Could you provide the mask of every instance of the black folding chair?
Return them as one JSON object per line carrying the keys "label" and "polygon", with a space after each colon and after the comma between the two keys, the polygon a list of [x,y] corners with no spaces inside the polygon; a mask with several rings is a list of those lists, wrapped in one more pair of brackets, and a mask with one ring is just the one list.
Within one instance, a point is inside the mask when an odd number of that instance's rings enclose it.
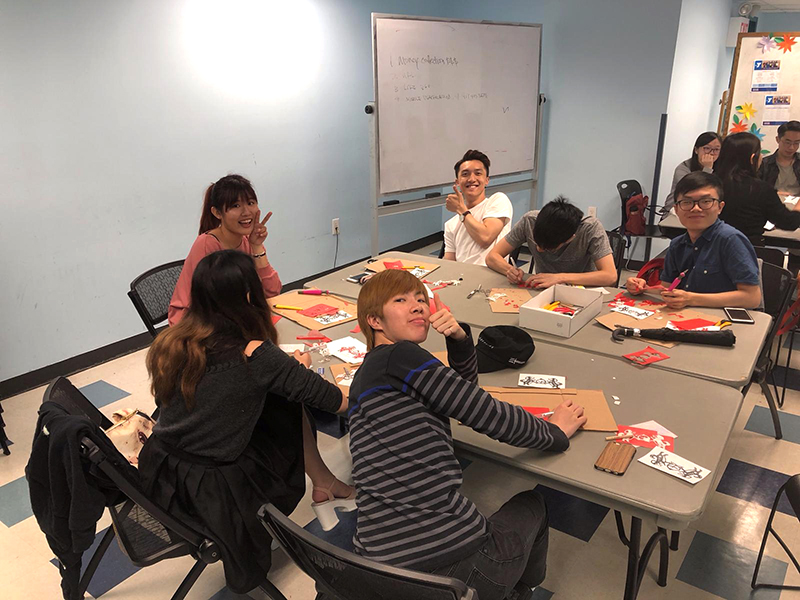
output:
{"label": "black folding chair", "polygon": [[[103,477],[102,484],[106,490],[110,484],[118,489],[124,499],[119,503],[108,506],[113,524],[106,533],[92,556],[80,581],[78,598],[83,596],[102,558],[116,535],[122,549],[136,567],[146,567],[166,559],[190,555],[195,559],[195,563],[172,596],[172,600],[184,599],[207,565],[218,561],[221,555],[215,542],[198,533],[151,501],[140,487],[137,472],[118,451],[115,455],[106,454],[90,437],[84,437],[81,442],[83,456],[94,466],[94,471]],[[44,400],[57,403],[73,416],[80,418],[87,417],[102,428],[112,423],[67,379],[61,376],[50,384],[44,394]],[[261,588],[274,600],[286,600],[284,596],[266,579]]]}
{"label": "black folding chair", "polygon": [[623,235],[618,232],[612,231],[606,231],[612,251],[612,255],[617,272],[617,277],[615,287],[618,287],[621,275],[626,247],[626,241]]}
{"label": "black folding chair", "polygon": [[5,430],[5,424],[2,416],[3,410],[1,402],[0,404],[0,447],[2,450],[4,455],[10,455],[10,451],[8,445],[9,440],[6,435]]}
{"label": "black folding chair", "polygon": [[794,586],[765,583],[756,583],[769,533],[773,535],[787,554],[796,569],[800,572],[800,565],[797,560],[784,541],[773,528],[773,521],[782,494],[785,493],[796,516],[800,521],[800,474],[790,477],[787,481],[777,492],[765,530],[755,567],[751,586],[754,590],[759,589],[800,590],[800,586]]}
{"label": "black folding chair", "polygon": [[321,594],[316,598],[346,600],[477,600],[477,594],[460,580],[393,567],[369,560],[338,548],[314,536],[292,521],[271,504],[264,504],[258,513],[260,520],[270,534],[282,547],[299,568],[315,581]]}
{"label": "black folding chair", "polygon": [[184,264],[184,260],[178,260],[148,270],[131,282],[128,295],[150,334],[155,338],[156,334],[155,326],[167,319],[169,304],[176,285]]}
{"label": "black folding chair", "polygon": [[743,397],[747,394],[752,384],[757,383],[760,387],[767,401],[772,416],[776,439],[782,439],[782,433],[776,401],[767,382],[768,377],[772,376],[774,364],[771,358],[771,350],[781,321],[790,301],[795,280],[790,272],[780,267],[764,262],[762,266],[762,276],[764,311],[774,318],[756,363],[751,379],[742,391]]}

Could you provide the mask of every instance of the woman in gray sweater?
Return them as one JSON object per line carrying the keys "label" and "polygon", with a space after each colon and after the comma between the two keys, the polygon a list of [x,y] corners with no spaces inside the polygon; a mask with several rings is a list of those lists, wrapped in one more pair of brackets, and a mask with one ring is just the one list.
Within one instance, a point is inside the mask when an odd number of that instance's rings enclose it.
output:
{"label": "woman in gray sweater", "polygon": [[666,200],[664,212],[666,214],[674,205],[674,191],[678,182],[691,172],[703,170],[708,173],[712,173],[714,164],[719,154],[721,147],[721,138],[716,132],[708,131],[699,135],[694,144],[691,158],[683,161],[675,168],[671,188]]}

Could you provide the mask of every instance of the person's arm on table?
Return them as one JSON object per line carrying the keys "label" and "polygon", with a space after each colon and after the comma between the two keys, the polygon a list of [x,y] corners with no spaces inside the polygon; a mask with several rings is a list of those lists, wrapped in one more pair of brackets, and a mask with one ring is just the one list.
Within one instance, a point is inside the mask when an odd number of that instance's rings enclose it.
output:
{"label": "person's arm on table", "polygon": [[617,278],[617,273],[613,259],[613,255],[610,254],[595,261],[596,271],[581,273],[538,273],[529,278],[525,283],[528,287],[544,289],[557,284],[568,284],[590,286],[597,286],[614,285]]}
{"label": "person's arm on table", "polygon": [[510,283],[517,285],[524,282],[524,272],[520,269],[514,266],[510,265],[506,257],[517,247],[511,245],[508,240],[510,234],[495,245],[489,252],[486,257],[486,265],[493,270],[506,276]]}
{"label": "person's arm on table", "polygon": [[[679,309],[689,306],[722,308],[724,307],[757,308],[761,300],[761,292],[758,285],[737,284],[737,289],[733,291],[714,293],[698,293],[677,289],[670,292],[665,290],[660,295],[670,309]],[[668,287],[667,283],[662,281],[663,286]]]}

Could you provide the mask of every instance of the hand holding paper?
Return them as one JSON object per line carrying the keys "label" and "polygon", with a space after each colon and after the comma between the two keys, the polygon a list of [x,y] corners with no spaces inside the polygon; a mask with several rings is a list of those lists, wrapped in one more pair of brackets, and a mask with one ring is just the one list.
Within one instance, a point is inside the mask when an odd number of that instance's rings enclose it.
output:
{"label": "hand holding paper", "polygon": [[626,282],[626,290],[632,295],[637,295],[641,294],[644,290],[646,286],[646,280],[636,277],[629,277]]}

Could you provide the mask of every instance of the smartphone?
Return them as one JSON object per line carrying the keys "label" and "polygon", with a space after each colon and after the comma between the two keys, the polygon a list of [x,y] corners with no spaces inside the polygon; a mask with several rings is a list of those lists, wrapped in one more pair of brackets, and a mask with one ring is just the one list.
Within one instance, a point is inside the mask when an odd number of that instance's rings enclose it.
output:
{"label": "smartphone", "polygon": [[740,308],[727,308],[727,307],[723,309],[728,319],[733,323],[753,324],[754,320],[753,319],[747,310]]}
{"label": "smartphone", "polygon": [[372,273],[368,272],[363,272],[356,274],[352,275],[346,278],[346,281],[359,284],[363,284],[364,280]]}
{"label": "smartphone", "polygon": [[610,441],[603,450],[593,468],[620,476],[624,474],[636,453],[636,447],[630,444],[623,444],[618,442]]}

